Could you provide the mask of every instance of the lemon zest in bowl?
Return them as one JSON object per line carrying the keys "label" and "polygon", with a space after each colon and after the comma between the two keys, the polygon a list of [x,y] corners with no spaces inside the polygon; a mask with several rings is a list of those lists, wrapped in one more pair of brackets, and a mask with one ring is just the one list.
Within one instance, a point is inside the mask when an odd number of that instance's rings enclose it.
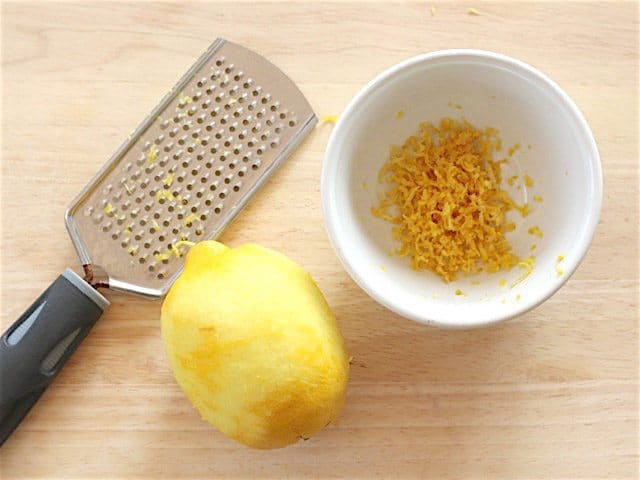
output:
{"label": "lemon zest in bowl", "polygon": [[373,215],[393,224],[392,235],[400,244],[396,254],[410,258],[412,268],[416,270],[431,270],[447,282],[455,280],[458,273],[471,274],[482,271],[493,272],[510,269],[520,261],[505,238],[505,232],[516,228],[506,221],[505,214],[512,209],[518,210],[523,217],[529,213],[529,204],[517,205],[506,192],[500,189],[501,167],[507,160],[494,160],[493,155],[498,131],[494,129],[478,130],[465,120],[460,122],[445,117],[438,125],[422,123],[418,134],[408,138],[403,145],[391,147],[389,159],[379,171],[379,181],[389,187],[379,200],[379,204],[371,209]]}
{"label": "lemon zest in bowl", "polygon": [[534,183],[531,177],[527,174],[526,173],[523,177],[525,185],[525,186],[529,187],[533,187],[534,185]]}
{"label": "lemon zest in bowl", "polygon": [[530,256],[520,260],[517,264],[517,266],[526,271],[509,287],[513,288],[522,282],[532,274],[535,264],[535,256]]}
{"label": "lemon zest in bowl", "polygon": [[538,236],[539,238],[543,238],[543,233],[539,227],[537,226],[533,226],[528,229],[528,233],[532,235]]}

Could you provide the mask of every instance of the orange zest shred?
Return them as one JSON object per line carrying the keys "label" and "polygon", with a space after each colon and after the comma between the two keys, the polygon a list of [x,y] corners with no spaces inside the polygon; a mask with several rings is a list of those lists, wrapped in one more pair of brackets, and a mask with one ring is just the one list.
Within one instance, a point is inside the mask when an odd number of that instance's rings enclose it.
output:
{"label": "orange zest shred", "polygon": [[496,161],[493,157],[498,131],[494,129],[478,130],[465,120],[460,122],[445,117],[437,126],[430,123],[422,123],[418,134],[408,138],[401,147],[392,146],[389,159],[379,172],[379,180],[389,186],[381,198],[378,206],[372,208],[372,214],[393,224],[392,236],[401,243],[396,255],[409,257],[414,270],[429,270],[437,274],[446,282],[455,281],[458,273],[471,274],[482,271],[493,272],[510,269],[520,262],[505,237],[505,232],[515,230],[515,225],[505,219],[506,212],[516,208],[524,217],[528,212],[528,204],[519,207],[500,186],[502,160]]}

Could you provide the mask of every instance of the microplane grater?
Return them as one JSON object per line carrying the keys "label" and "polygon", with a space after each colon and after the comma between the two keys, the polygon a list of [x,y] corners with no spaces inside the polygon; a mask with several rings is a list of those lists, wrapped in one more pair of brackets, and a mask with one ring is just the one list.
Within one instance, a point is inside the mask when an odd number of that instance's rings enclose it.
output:
{"label": "microplane grater", "polygon": [[120,147],[72,203],[65,213],[65,223],[84,269],[84,279],[68,268],[0,338],[0,445],[4,442],[44,391],[110,302],[96,290],[106,288],[156,298],[163,296],[182,270],[183,256],[191,242],[216,238],[241,210],[251,197],[312,129],[318,120],[302,93],[286,75],[263,57],[241,46],[218,38],[184,75]]}

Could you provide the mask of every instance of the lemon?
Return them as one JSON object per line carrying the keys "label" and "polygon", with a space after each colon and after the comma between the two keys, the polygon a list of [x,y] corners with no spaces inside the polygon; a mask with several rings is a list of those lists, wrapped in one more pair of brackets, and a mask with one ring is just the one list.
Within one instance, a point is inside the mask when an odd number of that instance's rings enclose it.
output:
{"label": "lemon", "polygon": [[164,346],[177,382],[202,417],[228,436],[248,446],[262,449],[282,447],[309,437],[336,419],[344,403],[349,370],[348,356],[334,316],[322,294],[308,273],[280,253],[250,243],[233,249],[214,241],[205,241],[193,246],[187,256],[184,271],[172,286],[162,306],[161,321]]}

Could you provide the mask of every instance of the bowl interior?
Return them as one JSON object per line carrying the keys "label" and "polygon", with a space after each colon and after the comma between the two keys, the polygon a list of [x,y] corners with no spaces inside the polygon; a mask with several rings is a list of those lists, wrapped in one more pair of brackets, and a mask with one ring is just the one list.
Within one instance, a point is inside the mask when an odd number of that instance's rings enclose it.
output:
{"label": "bowl interior", "polygon": [[[574,270],[588,247],[598,215],[601,192],[598,153],[588,127],[578,110],[560,89],[527,65],[493,54],[463,53],[454,53],[417,57],[386,72],[368,85],[352,102],[336,126],[326,153],[322,184],[325,219],[333,243],[341,259],[355,280],[372,296],[395,311],[415,320],[453,326],[471,326],[508,318],[535,306],[555,291]],[[480,129],[489,126],[499,129],[503,147],[499,155],[506,157],[508,148],[519,143],[520,147],[503,167],[503,186],[518,203],[529,202],[532,212],[525,218],[515,211],[510,214],[518,228],[507,236],[517,254],[524,257],[534,254],[537,262],[530,276],[511,288],[523,276],[524,270],[516,267],[509,272],[462,277],[458,281],[447,284],[430,272],[411,270],[408,259],[389,255],[399,244],[391,238],[391,224],[372,216],[371,211],[384,187],[377,182],[378,171],[388,158],[390,145],[400,145],[410,135],[416,133],[421,121],[438,122],[442,117],[465,118]],[[527,230],[536,225],[544,233],[542,238],[529,234]],[[535,184],[527,188],[522,179],[526,172]],[[516,174],[520,178],[510,187],[504,179]],[[533,195],[543,197],[543,202],[534,202]],[[465,295],[455,295],[456,288],[462,290]]]}

